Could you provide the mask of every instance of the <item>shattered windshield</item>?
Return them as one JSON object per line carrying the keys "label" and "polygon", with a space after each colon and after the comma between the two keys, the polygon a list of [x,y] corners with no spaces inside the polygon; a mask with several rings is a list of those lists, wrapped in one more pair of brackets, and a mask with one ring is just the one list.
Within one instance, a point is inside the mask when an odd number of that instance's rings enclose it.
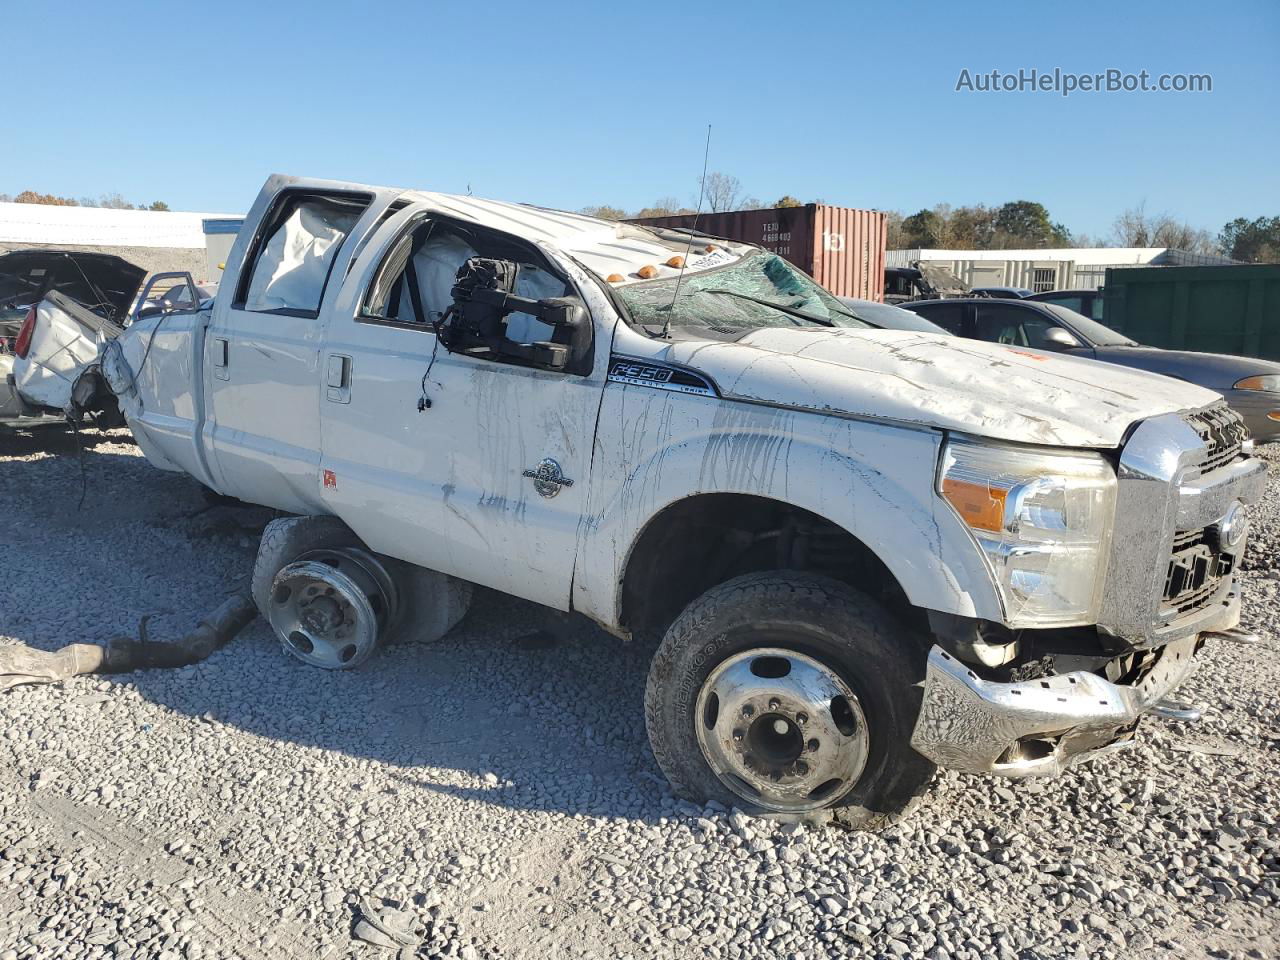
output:
{"label": "shattered windshield", "polygon": [[685,275],[682,280],[671,278],[627,285],[616,289],[637,324],[660,329],[669,321],[672,327],[751,329],[762,327],[815,326],[868,327],[827,291],[779,256],[759,250],[726,267]]}

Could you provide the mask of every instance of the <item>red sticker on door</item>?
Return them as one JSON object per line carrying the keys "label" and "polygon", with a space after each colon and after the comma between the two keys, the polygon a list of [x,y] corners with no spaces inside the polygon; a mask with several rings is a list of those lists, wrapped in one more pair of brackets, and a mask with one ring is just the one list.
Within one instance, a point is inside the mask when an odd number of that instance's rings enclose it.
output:
{"label": "red sticker on door", "polygon": [[330,489],[337,490],[337,485],[336,474],[332,470],[324,469],[323,472],[323,485],[325,489]]}

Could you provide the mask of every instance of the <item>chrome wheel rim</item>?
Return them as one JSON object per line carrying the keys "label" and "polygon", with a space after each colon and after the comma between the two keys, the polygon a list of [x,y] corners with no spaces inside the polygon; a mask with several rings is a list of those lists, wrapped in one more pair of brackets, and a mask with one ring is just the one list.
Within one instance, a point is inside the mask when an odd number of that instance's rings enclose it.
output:
{"label": "chrome wheel rim", "polygon": [[869,750],[869,737],[863,709],[854,691],[835,671],[811,657],[786,648],[755,648],[729,657],[713,669],[699,692],[694,719],[699,746],[712,771],[734,794],[761,808],[781,812],[807,811],[824,807],[849,790],[863,773]]}
{"label": "chrome wheel rim", "polygon": [[311,551],[281,569],[274,578],[268,619],[287,651],[304,662],[326,669],[349,669],[366,660],[378,645],[384,628],[393,614],[397,597],[392,582],[375,558],[356,548]]}

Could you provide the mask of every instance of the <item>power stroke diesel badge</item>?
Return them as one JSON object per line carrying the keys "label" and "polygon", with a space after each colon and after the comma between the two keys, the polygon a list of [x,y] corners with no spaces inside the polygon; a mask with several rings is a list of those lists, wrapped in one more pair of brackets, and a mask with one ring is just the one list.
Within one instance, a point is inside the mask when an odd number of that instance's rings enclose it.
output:
{"label": "power stroke diesel badge", "polygon": [[544,458],[535,468],[523,470],[522,476],[533,480],[535,489],[541,497],[548,498],[555,497],[560,491],[562,487],[571,487],[575,481],[564,476],[560,466],[556,460],[549,458]]}

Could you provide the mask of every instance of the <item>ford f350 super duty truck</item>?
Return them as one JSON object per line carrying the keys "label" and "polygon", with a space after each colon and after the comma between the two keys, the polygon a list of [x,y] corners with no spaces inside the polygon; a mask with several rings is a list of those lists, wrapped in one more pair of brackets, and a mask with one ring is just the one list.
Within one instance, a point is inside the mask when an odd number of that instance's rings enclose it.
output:
{"label": "ford f350 super duty truck", "polygon": [[883,823],[922,791],[938,765],[975,774],[1046,775],[1130,740],[1143,714],[1177,712],[1167,696],[1189,672],[1207,638],[1242,638],[1234,576],[1265,476],[1237,418],[1213,392],[1138,371],[953,338],[875,328],[782,258],[750,245],[482,199],[274,176],[259,195],[230,254],[219,296],[203,309],[171,309],[133,322],[75,387],[81,401],[113,392],[143,452],[158,467],[185,472],[216,492],[297,515],[268,527],[254,574],[254,596],[287,649],[306,662],[333,669],[359,664],[390,636],[437,637],[462,615],[474,583],[587,617],[619,637],[658,639],[644,701],[656,761],[681,795],[757,811],[807,816],[834,807],[859,824]]}

